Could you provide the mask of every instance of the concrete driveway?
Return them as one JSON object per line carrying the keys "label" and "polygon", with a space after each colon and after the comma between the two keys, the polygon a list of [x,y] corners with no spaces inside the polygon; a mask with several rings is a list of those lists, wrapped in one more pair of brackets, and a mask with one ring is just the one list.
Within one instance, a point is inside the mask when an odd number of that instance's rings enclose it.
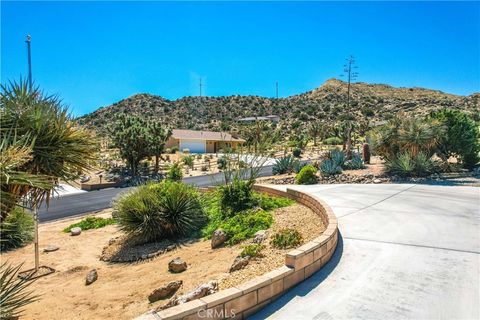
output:
{"label": "concrete driveway", "polygon": [[336,251],[332,259],[324,268],[255,315],[251,319],[450,319],[480,319],[480,188],[469,187],[398,184],[376,185],[335,185],[291,186],[319,196],[329,204],[339,219],[341,237]]}

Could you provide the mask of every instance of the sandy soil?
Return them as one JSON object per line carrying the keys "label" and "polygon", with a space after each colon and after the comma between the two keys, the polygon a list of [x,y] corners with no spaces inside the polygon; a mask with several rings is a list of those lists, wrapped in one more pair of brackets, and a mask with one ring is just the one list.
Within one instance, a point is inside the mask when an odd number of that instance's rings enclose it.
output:
{"label": "sandy soil", "polygon": [[[42,295],[40,300],[25,307],[25,319],[130,319],[167,302],[161,301],[149,305],[147,297],[153,290],[173,280],[181,279],[185,282],[177,293],[182,294],[205,282],[216,279],[220,281],[221,288],[232,286],[282,265],[285,251],[272,249],[267,243],[266,256],[259,261],[254,261],[246,269],[229,274],[228,270],[235,257],[240,253],[244,244],[212,250],[209,241],[201,240],[147,261],[130,264],[109,264],[99,260],[103,247],[107,245],[110,239],[122,235],[115,226],[108,226],[100,229],[83,231],[80,236],[72,237],[61,230],[79,219],[71,219],[40,225],[40,235],[41,251],[49,244],[61,247],[57,252],[41,253],[40,258],[41,265],[51,266],[57,270],[54,274],[38,279],[32,286],[36,292]],[[275,222],[272,228],[295,227],[300,230],[306,241],[315,237],[324,230],[321,220],[308,208],[296,204],[286,208],[279,209],[274,212]],[[34,258],[32,244],[15,251],[2,254],[0,260],[15,263],[25,262],[24,269],[32,268]],[[172,274],[168,272],[168,262],[179,256],[188,263],[188,270],[180,274]],[[94,267],[98,272],[98,280],[90,286],[85,286],[85,275]],[[111,208],[99,214],[104,217],[111,215]]]}

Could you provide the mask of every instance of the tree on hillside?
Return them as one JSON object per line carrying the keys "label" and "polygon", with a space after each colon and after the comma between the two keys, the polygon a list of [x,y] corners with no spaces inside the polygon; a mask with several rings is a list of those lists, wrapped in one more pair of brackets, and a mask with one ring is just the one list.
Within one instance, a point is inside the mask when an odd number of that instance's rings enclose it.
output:
{"label": "tree on hillside", "polygon": [[[1,220],[5,219],[11,209],[17,204],[19,200],[28,198],[33,205],[37,205],[44,200],[48,201],[51,195],[51,188],[61,180],[68,182],[77,179],[87,170],[91,170],[95,163],[98,146],[94,135],[89,131],[78,126],[69,114],[67,109],[56,96],[47,96],[37,88],[30,89],[26,82],[21,81],[0,86],[0,125],[2,136],[2,159],[1,190],[2,199]],[[17,176],[14,180],[13,172]]]}
{"label": "tree on hillside", "polygon": [[323,131],[323,125],[320,121],[316,120],[318,121],[311,122],[309,125],[308,131],[309,135],[313,138],[314,146],[317,146],[317,139],[318,137],[322,137]]}
{"label": "tree on hillside", "polygon": [[166,142],[171,136],[172,132],[170,128],[166,128],[161,122],[153,120],[153,121],[148,122],[148,141],[150,153],[155,157],[155,168],[154,170],[157,174],[159,170],[159,159],[161,155],[164,151]]}
{"label": "tree on hillside", "polygon": [[439,156],[441,156],[445,159],[452,156],[459,157],[465,167],[471,169],[479,162],[480,142],[480,127],[465,113],[458,110],[445,109],[431,114],[431,118],[438,120],[443,124],[446,130],[444,135],[442,137],[438,149]]}
{"label": "tree on hillside", "polygon": [[138,167],[141,160],[148,156],[150,151],[149,144],[150,140],[149,136],[149,132],[146,121],[139,117],[122,114],[123,115],[118,116],[114,124],[110,129],[110,136],[115,147],[119,149],[121,158],[125,160],[133,176],[138,175]]}

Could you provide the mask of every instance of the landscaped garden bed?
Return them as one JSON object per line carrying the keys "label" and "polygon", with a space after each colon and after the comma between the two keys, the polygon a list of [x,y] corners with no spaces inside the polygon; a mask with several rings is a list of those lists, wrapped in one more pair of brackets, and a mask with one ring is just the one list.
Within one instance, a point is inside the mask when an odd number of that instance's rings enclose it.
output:
{"label": "landscaped garden bed", "polygon": [[[270,241],[281,230],[290,229],[298,231],[301,236],[296,247],[317,237],[326,228],[319,216],[310,209],[289,199],[271,197],[255,193],[255,197],[260,201],[254,209],[256,216],[263,214],[272,218],[272,224],[262,232],[266,237],[257,244],[253,243],[252,233],[242,233],[237,239],[213,249],[207,235],[211,229],[221,225],[230,233],[229,224],[219,222],[211,224],[218,208],[207,205],[207,213],[210,221],[195,235],[174,239],[164,239],[135,246],[126,247],[133,250],[136,262],[109,262],[123,247],[124,241],[128,241],[125,232],[120,231],[116,225],[111,225],[111,220],[79,219],[43,224],[40,227],[42,249],[50,245],[59,246],[58,250],[41,254],[42,264],[55,268],[57,272],[47,277],[41,278],[32,285],[36,293],[43,294],[40,300],[27,306],[26,313],[29,317],[37,319],[92,318],[107,318],[130,319],[150,309],[160,308],[168,302],[171,296],[150,304],[148,297],[153,291],[174,281],[183,281],[175,295],[180,296],[210,281],[216,281],[217,290],[233,287],[280,267],[285,264],[285,254],[292,248],[276,248]],[[28,246],[2,254],[2,259],[18,262],[33,262],[33,246]],[[233,262],[246,251],[252,255],[251,248],[261,249],[258,255],[250,259],[248,265],[237,271],[229,272]],[[186,262],[187,268],[184,272],[174,273],[169,271],[169,263],[177,257]],[[77,237],[65,232],[73,225],[87,227],[92,229],[83,231]],[[215,192],[200,195],[206,202],[215,203],[219,196]],[[94,268],[99,278],[90,285],[85,285],[86,277]],[[110,219],[114,210],[108,208],[94,216]],[[145,250],[162,251],[151,257],[145,256]],[[238,229],[238,225],[230,223],[232,229]],[[140,248],[140,253],[135,251]]]}

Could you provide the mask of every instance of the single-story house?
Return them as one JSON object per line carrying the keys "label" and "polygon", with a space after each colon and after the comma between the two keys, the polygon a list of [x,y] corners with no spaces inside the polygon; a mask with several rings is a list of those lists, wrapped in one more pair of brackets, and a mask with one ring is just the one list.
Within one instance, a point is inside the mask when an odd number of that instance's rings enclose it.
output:
{"label": "single-story house", "polygon": [[236,120],[239,122],[247,122],[266,121],[270,121],[274,123],[278,123],[280,121],[280,117],[277,115],[269,115],[265,116],[255,116],[251,117],[239,118]]}
{"label": "single-story house", "polygon": [[234,149],[239,145],[243,144],[245,140],[240,138],[234,134],[223,132],[202,131],[173,129],[172,134],[166,144],[166,148],[171,148],[176,146],[181,151],[188,149],[190,153],[215,153],[226,146],[230,147]]}

